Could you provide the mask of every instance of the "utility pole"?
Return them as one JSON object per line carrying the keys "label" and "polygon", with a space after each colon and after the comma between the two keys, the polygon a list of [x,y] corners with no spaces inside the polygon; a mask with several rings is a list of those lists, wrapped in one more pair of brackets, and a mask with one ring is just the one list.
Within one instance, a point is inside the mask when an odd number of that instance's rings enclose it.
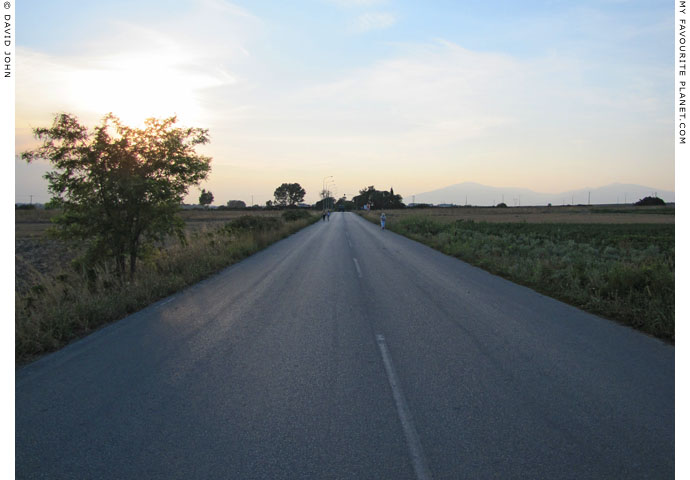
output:
{"label": "utility pole", "polygon": [[588,192],[588,205],[592,204],[591,203],[590,201],[591,197],[591,192]]}

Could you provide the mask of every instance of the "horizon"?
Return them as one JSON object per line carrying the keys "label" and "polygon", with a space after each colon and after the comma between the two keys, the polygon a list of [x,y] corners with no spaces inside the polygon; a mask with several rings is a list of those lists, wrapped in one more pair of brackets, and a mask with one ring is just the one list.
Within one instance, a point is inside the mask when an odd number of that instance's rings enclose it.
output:
{"label": "horizon", "polygon": [[[289,6],[277,2],[205,0],[167,2],[122,0],[83,5],[71,0],[57,4],[45,1],[16,4],[17,17],[22,19],[17,45],[15,148],[17,153],[37,146],[30,129],[50,125],[56,112],[70,112],[91,129],[110,110],[127,124],[140,125],[145,118],[178,115],[180,125],[209,128],[212,141],[198,151],[213,158],[211,176],[185,198],[194,200],[202,187],[213,192],[218,205],[234,199],[263,205],[282,182],[298,182],[307,190],[306,202],[315,203],[324,178],[332,175],[335,195],[351,198],[368,185],[394,190],[405,198],[468,181],[497,187],[556,193],[614,183],[648,185],[659,190],[675,191],[673,114],[673,6],[663,2],[586,1],[577,5],[546,1],[514,3],[419,6],[411,1],[375,0],[303,0]],[[15,164],[15,200],[41,195],[41,165]]]}
{"label": "horizon", "polygon": [[[416,196],[423,197],[427,195],[443,195],[442,191],[451,189],[455,187],[474,186],[496,191],[494,195],[501,194],[497,192],[533,195],[544,198],[550,196],[554,199],[559,198],[564,201],[558,203],[541,200],[541,203],[534,203],[511,205],[504,199],[500,200],[509,206],[536,207],[551,205],[555,206],[610,205],[631,205],[635,202],[647,196],[658,196],[657,193],[661,192],[661,198],[668,204],[675,204],[675,190],[669,191],[648,186],[615,182],[597,187],[586,187],[560,192],[538,192],[522,187],[498,187],[470,181],[449,185],[429,191],[406,195],[400,195],[406,205],[422,204],[439,205],[443,204],[458,207],[466,206],[473,207],[491,207],[499,203],[495,198],[490,204],[484,203],[456,203],[452,201],[413,201]],[[595,192],[608,189],[604,196],[608,195],[606,202],[586,203],[581,202],[579,196],[577,203],[572,196],[572,203],[567,203],[568,197],[562,195],[573,195],[574,193]],[[28,195],[30,202],[15,199],[15,205],[25,205],[30,204],[43,205],[50,200],[48,195]],[[622,187],[626,195],[611,202],[611,190],[615,187]],[[225,206],[228,201],[238,200],[245,201],[239,197],[221,201],[217,201],[214,195],[214,200],[209,206],[214,207]],[[189,196],[181,204],[189,206],[199,206],[193,197]],[[247,208],[254,206],[265,207],[264,203],[256,203],[245,202]],[[312,205],[316,204],[305,199],[302,203]],[[452,200],[453,192],[446,195]],[[352,200],[353,196],[347,196],[346,200]],[[519,196],[512,200],[519,201]],[[342,198],[331,195],[332,198]],[[668,199],[669,192],[672,199]]]}

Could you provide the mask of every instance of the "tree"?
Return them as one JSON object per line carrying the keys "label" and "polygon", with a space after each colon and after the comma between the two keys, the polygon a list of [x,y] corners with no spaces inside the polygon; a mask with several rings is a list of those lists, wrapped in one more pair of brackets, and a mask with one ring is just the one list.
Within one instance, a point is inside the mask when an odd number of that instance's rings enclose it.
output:
{"label": "tree", "polygon": [[274,196],[275,200],[274,205],[281,206],[293,206],[303,201],[306,194],[306,191],[301,187],[299,183],[282,183],[274,192]]}
{"label": "tree", "polygon": [[344,196],[337,200],[335,204],[335,209],[339,211],[349,211],[354,209],[355,205],[353,201],[350,201],[346,200],[345,196]]}
{"label": "tree", "polygon": [[230,200],[226,203],[228,208],[232,208],[241,209],[246,208],[246,204],[244,201],[238,200]]}
{"label": "tree", "polygon": [[213,203],[214,197],[212,193],[212,192],[202,189],[199,199],[199,204],[203,206],[207,206]]}
{"label": "tree", "polygon": [[313,208],[317,210],[324,210],[331,209],[333,208],[335,204],[335,200],[336,199],[331,196],[327,196],[329,197],[326,197],[321,200],[317,201]]}
{"label": "tree", "polygon": [[666,204],[664,200],[662,199],[657,197],[647,196],[634,203],[633,205],[638,206],[662,206]]}
{"label": "tree", "polygon": [[402,201],[402,197],[394,193],[392,188],[388,191],[382,191],[376,190],[374,186],[369,186],[359,191],[360,194],[354,197],[353,200],[358,209],[368,204],[374,209],[392,209],[403,208],[406,206]]}
{"label": "tree", "polygon": [[128,259],[130,277],[134,277],[137,261],[144,248],[174,232],[181,236],[183,224],[177,213],[181,203],[190,186],[199,184],[209,174],[211,158],[197,154],[194,147],[209,142],[207,129],[176,127],[176,116],[165,119],[147,119],[143,128],[133,128],[124,125],[110,112],[90,134],[87,127],[80,124],[75,116],[61,113],[55,117],[51,128],[34,128],[34,135],[44,143],[36,149],[22,153],[22,158],[29,162],[38,159],[48,159],[55,169],[44,176],[48,181],[53,203],[63,211],[55,220],[55,233],[62,238],[81,241],[86,248],[86,259],[89,265],[108,259],[113,259],[121,276],[126,272]]}

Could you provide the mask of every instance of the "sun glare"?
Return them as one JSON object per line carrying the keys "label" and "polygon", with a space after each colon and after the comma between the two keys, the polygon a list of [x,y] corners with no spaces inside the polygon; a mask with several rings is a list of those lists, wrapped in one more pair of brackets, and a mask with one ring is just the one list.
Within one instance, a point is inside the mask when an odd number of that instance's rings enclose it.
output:
{"label": "sun glare", "polygon": [[[77,110],[102,115],[111,111],[130,126],[143,126],[145,119],[152,117],[161,118],[177,114],[186,123],[195,124],[203,120],[204,113],[199,100],[199,95],[203,89],[221,84],[221,80],[214,78],[210,75],[192,74],[188,73],[175,57],[148,52],[134,56],[112,57],[98,62],[91,68],[82,68],[68,72],[69,103],[77,106]],[[127,69],[123,70],[121,65],[127,65]]]}

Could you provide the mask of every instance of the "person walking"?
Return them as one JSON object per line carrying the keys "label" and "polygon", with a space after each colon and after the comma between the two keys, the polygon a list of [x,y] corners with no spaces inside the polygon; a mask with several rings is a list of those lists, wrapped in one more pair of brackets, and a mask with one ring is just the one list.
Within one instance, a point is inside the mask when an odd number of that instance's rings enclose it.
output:
{"label": "person walking", "polygon": [[385,229],[386,217],[385,213],[382,212],[380,219],[381,225],[381,229],[383,230]]}
{"label": "person walking", "polygon": [[330,221],[330,210],[327,210],[326,215],[328,221]]}
{"label": "person walking", "polygon": [[322,213],[322,221],[325,221],[326,219],[326,213],[324,210]]}

